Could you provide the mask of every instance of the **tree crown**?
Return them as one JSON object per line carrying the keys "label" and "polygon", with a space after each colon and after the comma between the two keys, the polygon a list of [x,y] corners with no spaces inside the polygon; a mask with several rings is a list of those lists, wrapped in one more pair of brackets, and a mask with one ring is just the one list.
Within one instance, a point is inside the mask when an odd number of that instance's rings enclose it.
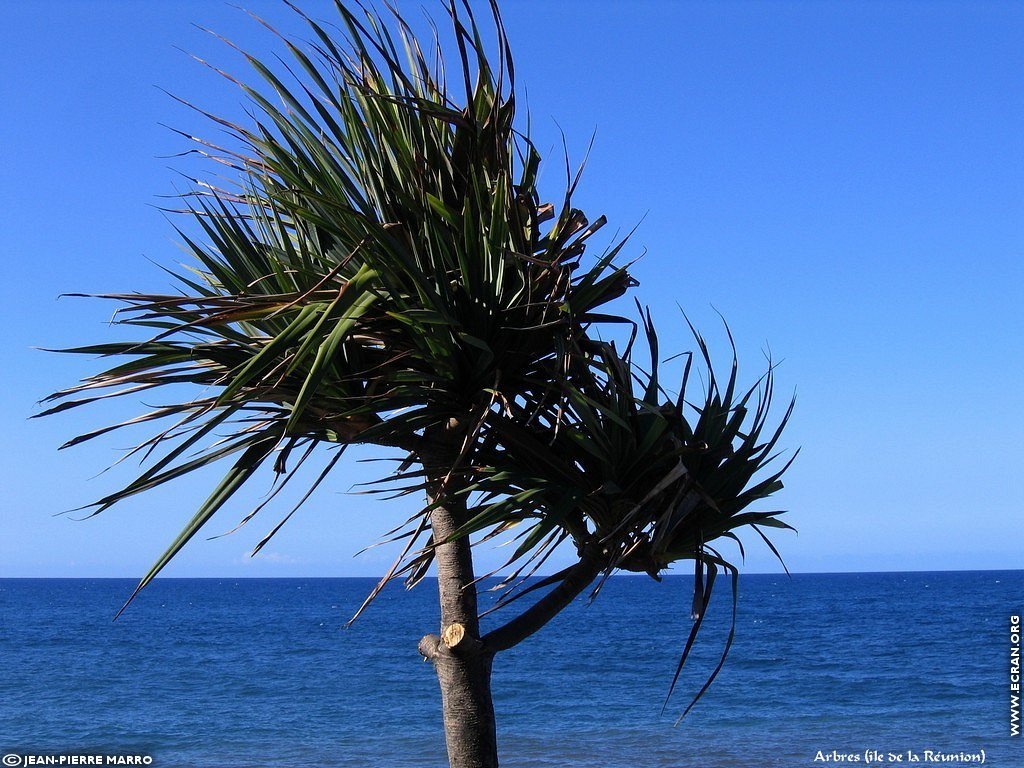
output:
{"label": "tree crown", "polygon": [[[606,307],[637,284],[618,260],[624,241],[593,257],[586,250],[605,218],[590,220],[571,203],[580,175],[567,174],[565,194],[555,205],[542,200],[537,181],[542,158],[517,120],[514,63],[495,5],[493,57],[470,7],[446,7],[455,49],[454,71],[446,70],[438,41],[425,47],[398,13],[355,12],[338,2],[341,33],[305,16],[312,39],[304,44],[280,36],[294,64],[275,69],[245,54],[264,85],[257,88],[218,70],[243,90],[256,114],[246,126],[203,112],[233,138],[220,144],[190,136],[197,151],[229,171],[224,186],[199,185],[183,198],[195,232],[177,230],[196,266],[175,274],[179,294],[107,294],[120,305],[117,322],[141,331],[141,338],[64,350],[113,360],[113,366],[49,397],[47,415],[104,399],[190,385],[191,396],[74,438],[65,448],[132,424],[152,423],[157,431],[132,451],[147,463],[136,480],[92,504],[92,513],[221,460],[231,460],[227,473],[138,585],[133,599],[242,486],[266,466],[277,476],[271,498],[310,460],[323,464],[304,501],[329,474],[348,444],[367,443],[401,450],[408,458],[384,487],[402,494],[423,489],[431,462],[444,464],[443,497],[456,498],[468,509],[455,536],[484,540],[507,532],[517,538],[499,607],[567,575],[527,582],[557,546],[570,540],[583,558],[596,558],[605,577],[620,568],[657,575],[674,562],[691,559],[696,567],[693,643],[719,571],[738,572],[713,544],[742,526],[786,528],[776,512],[750,512],[748,506],[778,490],[787,464],[764,475],[790,411],[771,428],[772,369],[749,389],[739,389],[735,356],[726,381],[717,379],[708,347],[694,330],[698,351],[688,358],[678,395],[670,395],[659,378],[659,340],[648,312],[636,323]],[[427,534],[428,505],[392,536],[407,542],[403,554],[384,580],[403,573],[412,584],[427,574],[436,544]],[[600,328],[632,323],[633,335],[623,349],[601,339]],[[693,363],[705,369],[704,397],[690,402],[686,388]],[[641,334],[649,351],[647,370],[635,361],[634,342]],[[292,510],[256,545],[258,551],[292,514]]]}

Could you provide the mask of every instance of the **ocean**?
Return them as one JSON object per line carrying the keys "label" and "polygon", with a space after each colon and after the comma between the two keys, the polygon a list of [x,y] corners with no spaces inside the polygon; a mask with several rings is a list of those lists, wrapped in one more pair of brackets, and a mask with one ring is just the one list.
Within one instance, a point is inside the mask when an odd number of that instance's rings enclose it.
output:
{"label": "ocean", "polygon": [[[824,765],[966,764],[984,751],[984,764],[998,768],[1024,767],[1023,741],[1009,736],[1010,616],[1024,609],[1024,571],[741,576],[735,644],[717,683],[678,726],[675,721],[716,663],[729,628],[732,604],[727,580],[720,580],[698,646],[664,712],[662,706],[690,624],[691,580],[672,576],[659,584],[642,577],[613,577],[592,605],[580,600],[528,641],[497,658],[493,680],[502,766],[513,768],[811,768]],[[57,754],[146,756],[156,768],[178,766],[219,768],[320,767],[443,768],[446,764],[436,677],[415,650],[421,635],[437,631],[436,585],[430,580],[408,593],[395,584],[349,629],[342,628],[373,584],[372,579],[157,579],[116,623],[110,620],[131,589],[132,580],[0,579],[0,753],[19,756]]]}

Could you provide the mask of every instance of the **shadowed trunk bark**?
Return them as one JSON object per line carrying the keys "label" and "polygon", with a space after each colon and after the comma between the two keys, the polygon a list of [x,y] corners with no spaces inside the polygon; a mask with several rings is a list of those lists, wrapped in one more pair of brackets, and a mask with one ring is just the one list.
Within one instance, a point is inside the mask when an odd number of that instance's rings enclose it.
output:
{"label": "shadowed trunk bark", "polygon": [[[490,686],[493,654],[485,650],[480,640],[477,600],[470,543],[467,537],[435,547],[441,616],[441,635],[428,635],[421,640],[419,648],[422,655],[434,664],[440,685],[447,750],[451,768],[498,768],[495,719]],[[465,519],[465,506],[452,502],[433,510],[431,517],[434,541],[445,541]],[[437,499],[444,473],[452,464],[441,461],[437,469],[429,468],[431,485],[427,494],[431,502]]]}

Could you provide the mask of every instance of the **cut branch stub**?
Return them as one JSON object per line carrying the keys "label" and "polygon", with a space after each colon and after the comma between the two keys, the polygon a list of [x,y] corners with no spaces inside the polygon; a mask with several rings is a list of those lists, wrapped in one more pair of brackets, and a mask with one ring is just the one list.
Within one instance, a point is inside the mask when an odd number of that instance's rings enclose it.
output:
{"label": "cut branch stub", "polygon": [[460,623],[453,623],[444,627],[440,636],[433,634],[428,634],[421,639],[418,645],[418,650],[425,660],[433,660],[448,650],[457,655],[463,655],[482,649],[482,643],[468,634],[464,625]]}
{"label": "cut branch stub", "polygon": [[428,634],[419,641],[418,648],[419,653],[423,656],[424,661],[428,661],[433,659],[437,656],[440,643],[440,638],[434,634]]}
{"label": "cut branch stub", "polygon": [[453,623],[443,628],[441,635],[441,639],[445,646],[454,650],[464,643],[467,638],[466,628],[460,623]]}

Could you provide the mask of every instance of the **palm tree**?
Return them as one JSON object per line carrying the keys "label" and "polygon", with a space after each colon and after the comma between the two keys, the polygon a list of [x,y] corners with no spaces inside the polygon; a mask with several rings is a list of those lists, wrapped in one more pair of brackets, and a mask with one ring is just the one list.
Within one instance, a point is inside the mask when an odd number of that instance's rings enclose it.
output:
{"label": "palm tree", "polygon": [[[156,389],[189,397],[76,437],[65,448],[132,424],[153,423],[155,433],[133,450],[146,468],[133,482],[92,504],[92,513],[223,459],[232,461],[221,481],[139,583],[126,606],[243,485],[260,471],[275,475],[274,491],[243,522],[260,512],[307,465],[320,468],[299,507],[338,464],[347,446],[360,442],[400,452],[400,470],[376,481],[390,494],[424,493],[425,506],[390,537],[405,544],[401,554],[362,607],[396,576],[413,586],[436,567],[442,629],[418,644],[439,675],[449,759],[454,768],[498,765],[490,676],[494,657],[540,629],[581,593],[622,569],[658,575],[678,560],[694,562],[694,626],[680,658],[680,670],[699,630],[718,573],[737,579],[737,569],[712,544],[743,526],[786,528],[776,512],[750,512],[746,507],[778,490],[785,466],[764,474],[789,412],[770,430],[772,367],[750,390],[738,390],[735,355],[730,375],[721,383],[699,333],[676,397],[659,381],[657,336],[648,313],[635,323],[605,307],[637,284],[617,260],[623,241],[595,257],[585,252],[603,217],[590,222],[571,202],[580,175],[567,178],[565,196],[557,205],[542,201],[536,184],[541,157],[517,121],[514,65],[497,8],[492,6],[496,44],[488,45],[468,5],[446,7],[457,56],[447,72],[436,37],[428,55],[399,13],[355,12],[338,2],[340,30],[304,16],[312,39],[303,45],[280,36],[295,62],[284,76],[246,55],[265,84],[263,91],[221,72],[243,89],[256,115],[246,127],[204,112],[231,136],[219,144],[192,137],[196,150],[229,171],[223,185],[200,185],[182,198],[193,227],[177,231],[197,266],[175,276],[180,292],[169,295],[115,294],[118,323],[140,331],[137,339],[63,350],[111,359],[113,366],[49,397],[48,415],[92,402]],[[503,534],[516,540],[495,607],[502,609],[527,594],[542,595],[495,629],[481,633],[472,545]],[[531,578],[563,543],[576,548],[576,563],[544,579]],[[687,377],[694,362],[705,370],[706,392],[696,403],[687,399]],[[598,332],[612,325],[633,330],[622,350]],[[634,347],[641,330],[650,354],[645,364],[634,362]],[[255,555],[295,512],[295,507],[257,544]]]}

